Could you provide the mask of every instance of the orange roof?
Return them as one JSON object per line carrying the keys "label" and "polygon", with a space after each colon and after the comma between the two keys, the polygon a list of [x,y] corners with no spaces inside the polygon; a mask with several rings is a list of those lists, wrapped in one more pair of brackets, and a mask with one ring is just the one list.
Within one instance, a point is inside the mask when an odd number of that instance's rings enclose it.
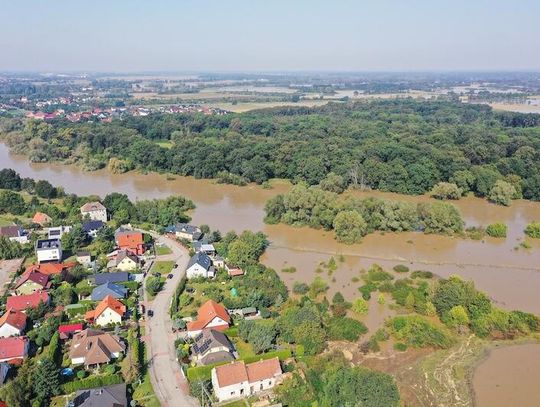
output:
{"label": "orange roof", "polygon": [[144,244],[143,234],[140,232],[123,232],[117,235],[117,243],[119,247],[123,248],[125,247],[130,248],[134,247],[135,248],[139,245]]}
{"label": "orange roof", "polygon": [[85,319],[95,319],[99,317],[106,309],[110,308],[121,316],[125,315],[126,309],[124,304],[114,298],[110,294],[97,305],[96,309],[92,311],[88,311],[85,315]]}
{"label": "orange roof", "polygon": [[0,327],[7,323],[11,326],[16,328],[20,331],[24,330],[26,326],[27,317],[23,312],[12,309],[8,309],[0,319]]}
{"label": "orange roof", "polygon": [[33,220],[34,223],[41,225],[48,223],[52,221],[52,218],[46,214],[41,212],[36,212],[32,220]]}
{"label": "orange roof", "polygon": [[6,305],[8,309],[10,308],[22,311],[28,308],[34,308],[38,306],[40,302],[49,303],[49,296],[47,292],[41,291],[37,291],[31,294],[27,295],[8,296],[7,300]]}
{"label": "orange roof", "polygon": [[26,268],[25,272],[28,272],[29,270],[36,271],[40,272],[40,273],[48,275],[61,274],[65,269],[69,269],[74,267],[78,263],[74,262],[67,263],[44,263],[37,265],[31,265]]}
{"label": "orange roof", "polygon": [[241,361],[233,362],[229,364],[216,367],[215,368],[217,380],[220,387],[224,387],[245,382],[254,383],[262,380],[269,379],[281,374],[282,372],[279,359],[277,357],[267,360],[263,360],[246,365]]}
{"label": "orange roof", "polygon": [[208,325],[214,318],[218,317],[225,321],[228,325],[230,322],[230,317],[225,308],[221,305],[212,300],[210,300],[205,303],[199,308],[198,313],[197,320],[187,324],[188,331],[194,331],[202,329]]}

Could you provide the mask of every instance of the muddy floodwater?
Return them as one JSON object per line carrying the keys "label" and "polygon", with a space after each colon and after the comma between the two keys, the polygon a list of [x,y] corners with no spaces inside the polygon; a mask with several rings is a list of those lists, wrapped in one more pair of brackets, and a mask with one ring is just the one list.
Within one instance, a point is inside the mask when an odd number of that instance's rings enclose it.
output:
{"label": "muddy floodwater", "polygon": [[[279,270],[292,266],[296,267],[297,273],[280,273],[289,288],[297,281],[310,283],[318,274],[330,284],[329,296],[338,290],[349,299],[357,297],[361,281],[352,282],[353,277],[360,277],[360,272],[375,262],[388,269],[398,264],[405,264],[412,270],[429,270],[443,277],[457,274],[474,281],[478,288],[488,293],[499,306],[508,309],[519,309],[540,314],[540,240],[526,239],[523,232],[527,223],[540,220],[540,203],[520,200],[513,202],[511,207],[501,207],[476,198],[466,198],[454,203],[460,210],[468,226],[486,225],[497,221],[508,224],[508,237],[504,239],[486,238],[480,241],[411,232],[405,233],[376,233],[365,237],[361,244],[347,245],[336,243],[332,232],[279,225],[264,225],[264,203],[270,198],[291,188],[287,182],[276,182],[270,191],[254,185],[243,187],[217,184],[210,180],[199,180],[189,177],[131,173],[116,175],[105,171],[85,172],[76,167],[58,164],[32,164],[24,157],[11,155],[5,145],[0,144],[0,168],[12,168],[25,177],[45,179],[69,192],[81,195],[105,195],[112,192],[123,192],[133,199],[161,198],[175,194],[183,195],[193,200],[197,207],[193,214],[193,223],[204,224],[222,231],[260,230],[267,234],[271,243],[262,260],[265,264]],[[479,368],[475,376],[475,385],[480,406],[540,406],[540,387],[527,389],[528,394],[520,391],[540,374],[540,345],[496,349]],[[364,319],[371,333],[378,328],[391,313],[387,306],[381,306],[372,298],[370,312]],[[361,196],[373,196],[417,202],[431,199],[425,196],[408,196],[377,192],[355,193]],[[327,262],[334,255],[338,268],[331,275],[325,270],[319,274],[315,272],[322,262]],[[519,244],[526,241],[532,248],[526,249]],[[511,400],[503,397],[518,397]]]}
{"label": "muddy floodwater", "polygon": [[540,376],[540,344],[529,344],[496,348],[491,351],[487,359],[478,366],[474,374],[473,383],[475,392],[476,406],[481,407],[536,407],[540,405],[540,387],[538,383]]}

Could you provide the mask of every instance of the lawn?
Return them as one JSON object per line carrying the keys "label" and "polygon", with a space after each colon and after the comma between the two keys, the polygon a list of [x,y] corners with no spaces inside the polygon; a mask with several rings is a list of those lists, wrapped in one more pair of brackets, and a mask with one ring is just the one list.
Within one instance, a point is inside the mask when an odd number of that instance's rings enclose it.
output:
{"label": "lawn", "polygon": [[156,261],[152,267],[151,273],[159,273],[163,275],[167,275],[167,274],[171,273],[172,270],[175,263],[174,261]]}
{"label": "lawn", "polygon": [[232,339],[239,356],[239,359],[245,359],[243,358],[253,357],[256,355],[253,349],[251,344],[245,342],[238,337],[235,337],[237,338]]}
{"label": "lawn", "polygon": [[167,140],[163,141],[156,141],[155,143],[161,147],[169,149],[172,148],[173,144],[173,143]]}
{"label": "lawn", "polygon": [[172,253],[172,250],[167,246],[156,246],[156,255],[158,256],[167,255]]}
{"label": "lawn", "polygon": [[[133,400],[137,401],[139,405],[146,407],[159,407],[160,403],[158,399],[155,394],[154,390],[151,383],[149,372],[146,366],[142,368],[146,371],[145,372],[142,383],[135,388],[133,395]],[[147,351],[145,346],[144,348],[145,360],[147,360]],[[140,333],[143,334],[143,332]]]}

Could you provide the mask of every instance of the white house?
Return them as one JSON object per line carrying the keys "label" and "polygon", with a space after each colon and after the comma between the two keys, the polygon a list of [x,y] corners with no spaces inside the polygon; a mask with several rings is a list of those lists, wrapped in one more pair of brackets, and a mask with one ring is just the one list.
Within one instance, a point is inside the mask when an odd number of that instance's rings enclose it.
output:
{"label": "white house", "polygon": [[116,255],[116,257],[108,262],[107,267],[110,268],[115,268],[122,271],[132,271],[136,269],[140,264],[139,258],[135,255],[126,250],[119,250]]}
{"label": "white house", "polygon": [[125,350],[125,345],[118,336],[103,332],[91,329],[87,329],[75,334],[71,342],[69,356],[73,365],[83,364],[86,366],[98,366],[102,364],[107,363],[114,359],[117,359]]}
{"label": "white house", "polygon": [[8,309],[0,319],[0,337],[20,336],[23,333],[26,326],[27,316],[23,312],[11,309]]}
{"label": "white house", "polygon": [[280,382],[282,377],[282,372],[279,360],[276,356],[274,359],[263,360],[245,365],[243,361],[235,362],[213,368],[211,372],[212,385],[216,396],[220,402],[250,396],[258,392],[270,389]]}
{"label": "white house", "polygon": [[80,210],[82,216],[84,219],[87,215],[91,220],[98,220],[103,222],[107,222],[107,209],[99,202],[88,202],[81,207]]}
{"label": "white house", "polygon": [[190,260],[187,267],[186,271],[186,275],[188,279],[196,277],[213,278],[215,275],[215,270],[212,265],[212,261],[209,256],[202,252],[198,252]]}
{"label": "white house", "polygon": [[58,261],[59,263],[62,259],[62,254],[61,241],[58,239],[41,239],[36,242],[36,254],[38,263],[53,261]]}
{"label": "white house", "polygon": [[110,295],[107,295],[97,306],[95,310],[89,311],[85,314],[85,318],[88,322],[96,324],[100,326],[106,326],[112,324],[121,323],[126,310],[125,305]]}
{"label": "white house", "polygon": [[202,330],[211,328],[222,331],[229,327],[231,319],[226,309],[221,305],[212,300],[209,300],[201,306],[198,311],[196,320],[187,323],[187,334],[191,337],[195,337],[200,334]]}
{"label": "white house", "polygon": [[64,234],[69,232],[73,228],[70,226],[58,226],[56,227],[49,227],[47,230],[48,235],[48,239],[60,239],[63,235]]}

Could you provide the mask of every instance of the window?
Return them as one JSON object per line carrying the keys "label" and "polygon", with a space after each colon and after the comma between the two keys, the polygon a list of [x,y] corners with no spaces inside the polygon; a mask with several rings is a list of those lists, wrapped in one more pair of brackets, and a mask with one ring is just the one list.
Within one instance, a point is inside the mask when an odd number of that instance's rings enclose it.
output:
{"label": "window", "polygon": [[272,381],[269,381],[268,384],[270,387],[272,385]]}

